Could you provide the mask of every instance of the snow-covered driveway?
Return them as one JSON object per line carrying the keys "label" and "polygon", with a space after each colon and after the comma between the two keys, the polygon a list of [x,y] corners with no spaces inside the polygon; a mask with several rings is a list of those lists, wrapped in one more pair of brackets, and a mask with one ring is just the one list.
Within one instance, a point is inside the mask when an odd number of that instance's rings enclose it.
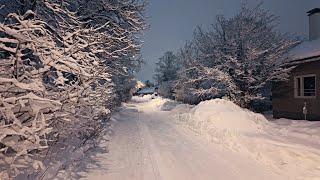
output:
{"label": "snow-covered driveway", "polygon": [[100,166],[88,170],[89,172],[84,175],[84,179],[94,179],[101,180],[105,179],[112,180],[191,180],[231,180],[240,179],[246,180],[267,179],[282,179],[279,174],[267,168],[255,161],[247,157],[229,150],[216,147],[214,143],[208,143],[197,135],[183,127],[176,124],[172,119],[169,112],[165,111],[161,111],[148,101],[142,102],[135,101],[124,105],[123,109],[114,118],[116,121],[114,128],[114,132],[109,147],[109,153],[98,155],[95,160],[99,162]]}

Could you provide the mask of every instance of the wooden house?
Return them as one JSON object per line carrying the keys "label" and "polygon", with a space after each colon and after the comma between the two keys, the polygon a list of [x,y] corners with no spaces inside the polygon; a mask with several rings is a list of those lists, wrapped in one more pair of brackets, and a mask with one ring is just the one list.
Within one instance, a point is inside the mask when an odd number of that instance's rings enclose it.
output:
{"label": "wooden house", "polygon": [[289,81],[274,83],[272,90],[272,96],[273,114],[274,118],[306,119],[309,120],[320,120],[320,8],[316,8],[308,12],[309,18],[309,41],[306,41],[294,48],[289,53],[289,60],[287,64],[289,66],[296,67],[291,72]]}

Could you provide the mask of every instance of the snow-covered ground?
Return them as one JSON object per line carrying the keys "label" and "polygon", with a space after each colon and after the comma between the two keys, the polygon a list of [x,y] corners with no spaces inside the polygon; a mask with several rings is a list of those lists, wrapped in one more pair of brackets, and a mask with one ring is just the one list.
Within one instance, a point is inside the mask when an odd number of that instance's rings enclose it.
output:
{"label": "snow-covered ground", "polygon": [[229,101],[219,99],[208,101],[203,102],[196,106],[179,105],[171,111],[172,116],[183,126],[187,127],[200,135],[209,141],[219,145],[225,149],[229,149],[240,154],[245,155],[265,166],[272,169],[276,172],[282,174],[285,179],[320,179],[320,122],[296,121],[284,119],[274,120],[268,120],[263,115],[254,113],[241,108]]}
{"label": "snow-covered ground", "polygon": [[292,121],[283,119],[274,121],[267,120],[263,115],[253,113],[239,107],[231,102],[219,99],[203,102],[196,106],[181,104],[162,98],[151,99],[151,95],[143,97],[134,97],[130,103],[124,104],[122,110],[114,116],[114,131],[109,148],[109,153],[102,153],[94,157],[95,165],[90,166],[86,173],[82,173],[83,179],[134,179],[139,180],[144,179],[149,180],[156,179],[171,180],[200,179],[204,180],[209,179],[223,180],[234,179],[246,180],[253,179],[320,179],[320,122]]}

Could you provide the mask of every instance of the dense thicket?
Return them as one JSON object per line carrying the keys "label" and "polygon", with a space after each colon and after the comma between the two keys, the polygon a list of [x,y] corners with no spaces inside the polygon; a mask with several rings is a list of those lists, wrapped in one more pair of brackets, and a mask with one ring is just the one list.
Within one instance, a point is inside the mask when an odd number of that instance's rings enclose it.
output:
{"label": "dense thicket", "polygon": [[59,170],[59,166],[52,166],[57,162],[78,148],[95,139],[102,130],[111,113],[120,102],[127,99],[131,86],[132,73],[138,66],[140,60],[136,58],[140,51],[141,43],[139,39],[139,34],[145,27],[144,11],[145,3],[138,0],[91,0],[14,0],[0,0],[1,5],[0,30],[0,168],[0,179],[13,178],[23,174],[30,177],[45,176],[49,170]]}
{"label": "dense thicket", "polygon": [[234,16],[230,18],[226,18],[222,16],[217,16],[216,23],[207,30],[199,27],[194,33],[193,40],[189,42],[177,53],[178,63],[182,65],[182,69],[179,73],[177,80],[174,82],[176,99],[193,104],[208,99],[225,97],[230,99],[243,107],[258,110],[267,109],[270,95],[270,82],[286,79],[290,70],[280,66],[284,54],[298,42],[289,39],[286,35],[279,33],[276,29],[276,22],[277,18],[259,6],[253,9],[243,6],[239,12]]}

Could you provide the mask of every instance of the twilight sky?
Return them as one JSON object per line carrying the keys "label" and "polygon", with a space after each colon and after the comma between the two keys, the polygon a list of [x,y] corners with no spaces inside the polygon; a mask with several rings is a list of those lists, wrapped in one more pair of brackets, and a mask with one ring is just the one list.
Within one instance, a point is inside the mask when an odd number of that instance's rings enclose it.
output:
{"label": "twilight sky", "polygon": [[[153,80],[153,76],[155,64],[165,51],[176,51],[183,46],[186,40],[191,40],[194,29],[199,25],[203,27],[207,27],[215,23],[215,16],[221,14],[229,17],[238,12],[242,2],[247,2],[251,6],[256,6],[261,0],[186,0],[150,0],[149,6],[147,10],[148,22],[150,26],[149,30],[145,32],[144,39],[144,45],[142,51],[143,57],[146,63],[137,75],[138,79],[145,81],[146,80]],[[316,7],[320,9],[320,0],[265,0],[263,6],[264,8],[269,10],[274,14],[279,16],[279,29],[283,32],[287,32],[306,37],[308,36],[308,17],[306,13],[309,10]]]}

